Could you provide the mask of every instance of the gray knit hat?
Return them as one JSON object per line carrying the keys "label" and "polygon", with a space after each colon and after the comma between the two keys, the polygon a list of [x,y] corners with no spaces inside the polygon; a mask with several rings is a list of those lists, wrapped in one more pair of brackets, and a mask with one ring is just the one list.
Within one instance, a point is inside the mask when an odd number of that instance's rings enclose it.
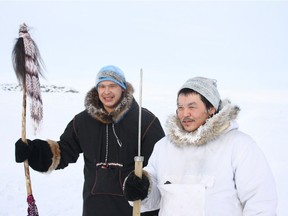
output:
{"label": "gray knit hat", "polygon": [[202,77],[193,77],[195,78],[188,79],[184,84],[179,91],[185,88],[191,89],[197,92],[206,98],[214,107],[217,111],[220,101],[220,97],[219,93],[217,89],[217,80],[213,79],[206,78]]}

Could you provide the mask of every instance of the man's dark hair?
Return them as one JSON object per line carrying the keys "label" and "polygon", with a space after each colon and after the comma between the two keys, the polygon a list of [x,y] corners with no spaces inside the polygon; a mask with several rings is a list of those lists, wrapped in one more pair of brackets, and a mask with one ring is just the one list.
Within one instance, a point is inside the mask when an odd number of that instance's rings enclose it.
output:
{"label": "man's dark hair", "polygon": [[208,110],[214,106],[203,96],[198,92],[192,89],[186,88],[184,88],[182,89],[178,92],[177,99],[178,100],[179,95],[182,94],[186,96],[190,94],[198,94],[200,97],[202,102],[205,104],[206,110]]}

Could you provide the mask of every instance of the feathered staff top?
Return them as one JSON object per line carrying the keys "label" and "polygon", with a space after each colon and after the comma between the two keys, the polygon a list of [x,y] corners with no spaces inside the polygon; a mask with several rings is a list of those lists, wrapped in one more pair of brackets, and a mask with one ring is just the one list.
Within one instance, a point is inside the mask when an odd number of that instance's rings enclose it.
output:
{"label": "feathered staff top", "polygon": [[33,121],[34,132],[36,132],[38,129],[43,117],[43,105],[41,96],[41,92],[39,78],[39,74],[42,75],[41,70],[41,63],[42,63],[40,54],[38,48],[36,44],[30,36],[27,25],[25,23],[20,26],[19,33],[19,37],[16,42],[12,54],[13,66],[20,85],[22,85],[23,91],[26,91],[28,96],[31,100],[30,108],[32,121]]}

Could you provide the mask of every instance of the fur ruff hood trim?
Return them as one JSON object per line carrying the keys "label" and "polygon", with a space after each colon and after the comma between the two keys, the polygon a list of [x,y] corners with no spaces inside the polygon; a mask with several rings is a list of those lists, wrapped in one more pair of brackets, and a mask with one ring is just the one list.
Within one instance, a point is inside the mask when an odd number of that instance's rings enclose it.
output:
{"label": "fur ruff hood trim", "polygon": [[123,94],[121,102],[118,105],[113,112],[109,113],[105,110],[99,98],[98,90],[94,87],[88,92],[85,98],[85,108],[90,115],[94,118],[105,124],[114,123],[118,123],[130,108],[132,104],[134,98],[133,97],[134,89],[132,85],[128,82],[125,83],[127,87]]}
{"label": "fur ruff hood trim", "polygon": [[179,120],[175,114],[168,117],[166,124],[168,131],[167,135],[168,139],[178,147],[193,146],[199,146],[205,144],[210,141],[214,140],[222,134],[224,134],[230,125],[231,121],[236,119],[240,110],[239,106],[232,105],[230,101],[226,99],[227,100],[223,100],[218,113],[217,113],[207,120],[205,124],[199,127],[196,131],[190,132],[185,131],[182,126]]}

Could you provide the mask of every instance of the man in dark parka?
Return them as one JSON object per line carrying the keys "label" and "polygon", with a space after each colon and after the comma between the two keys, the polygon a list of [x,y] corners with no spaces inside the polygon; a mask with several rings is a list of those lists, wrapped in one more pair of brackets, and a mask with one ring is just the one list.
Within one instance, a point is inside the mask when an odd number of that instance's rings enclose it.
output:
{"label": "man in dark parka", "polygon": [[[132,208],[123,195],[122,185],[125,178],[134,168],[134,158],[137,154],[138,149],[138,131],[139,107],[133,96],[134,89],[130,83],[125,80],[124,73],[117,67],[110,65],[100,69],[96,79],[96,89],[94,86],[87,94],[85,100],[85,110],[76,115],[69,123],[57,142],[50,140],[45,141],[39,139],[31,140],[27,140],[28,144],[23,143],[20,138],[15,145],[16,162],[22,162],[28,158],[30,167],[37,171],[46,172],[67,167],[69,163],[73,163],[77,161],[80,153],[83,153],[84,161],[83,213],[83,216],[128,216],[132,215]],[[146,165],[154,146],[154,144],[164,136],[164,132],[157,117],[147,109],[142,108],[141,141],[141,153],[144,157],[144,166]],[[158,215],[158,210],[141,215],[150,216],[154,216]]]}

